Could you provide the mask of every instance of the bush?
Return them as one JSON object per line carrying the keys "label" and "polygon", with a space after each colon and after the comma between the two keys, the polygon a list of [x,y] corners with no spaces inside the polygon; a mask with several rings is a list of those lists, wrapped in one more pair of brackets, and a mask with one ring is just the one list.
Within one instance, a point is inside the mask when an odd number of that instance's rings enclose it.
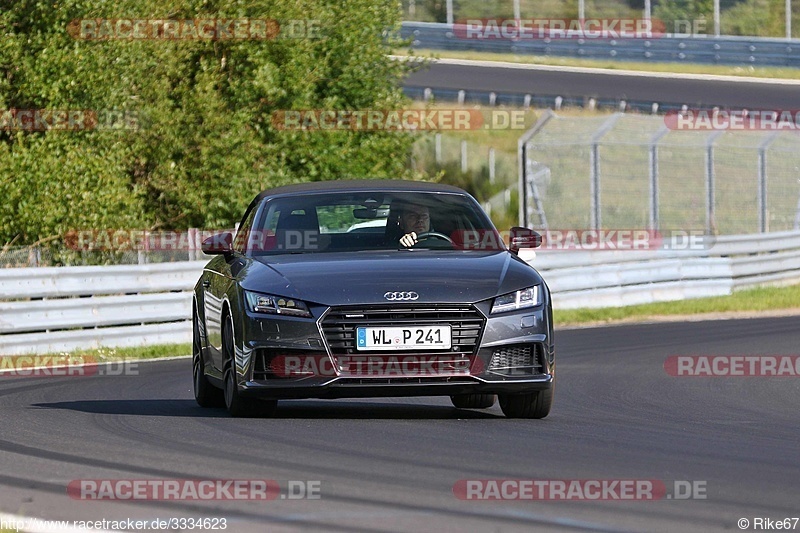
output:
{"label": "bush", "polygon": [[[174,0],[166,13],[160,0],[63,0],[56,5],[38,0],[16,0],[0,14],[0,109],[111,110],[138,119],[139,130],[87,131],[0,131],[0,193],[6,201],[0,206],[0,243],[29,244],[43,241],[55,245],[67,231],[76,229],[230,227],[259,190],[286,183],[355,177],[398,178],[410,176],[406,165],[412,137],[389,132],[288,132],[275,130],[270,121],[273,111],[284,109],[390,109],[404,104],[399,82],[407,67],[386,57],[398,43],[384,40],[385,31],[397,27],[400,12],[395,4],[373,0],[300,0],[292,3],[267,0]],[[246,18],[289,20],[319,19],[324,38],[262,41],[87,41],[74,38],[66,31],[71,20],[85,18],[184,18]]]}

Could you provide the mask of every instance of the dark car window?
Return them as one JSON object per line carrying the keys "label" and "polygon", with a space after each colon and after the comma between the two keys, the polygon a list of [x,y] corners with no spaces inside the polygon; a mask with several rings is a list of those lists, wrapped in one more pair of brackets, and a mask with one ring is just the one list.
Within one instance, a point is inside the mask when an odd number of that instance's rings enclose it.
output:
{"label": "dark car window", "polygon": [[403,232],[399,218],[403,209],[410,205],[426,207],[430,215],[430,231],[438,234],[419,243],[415,248],[432,248],[444,250],[496,250],[505,249],[500,237],[488,218],[473,199],[462,194],[417,192],[343,192],[308,194],[267,199],[257,226],[250,234],[251,252],[257,254],[308,253],[397,249]]}

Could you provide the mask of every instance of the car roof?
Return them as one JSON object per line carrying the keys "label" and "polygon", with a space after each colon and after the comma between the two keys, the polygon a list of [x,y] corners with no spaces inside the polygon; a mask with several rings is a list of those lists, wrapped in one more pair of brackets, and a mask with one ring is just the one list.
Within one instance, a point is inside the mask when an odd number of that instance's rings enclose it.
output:
{"label": "car roof", "polygon": [[366,191],[377,191],[394,192],[398,191],[433,192],[467,194],[463,189],[453,186],[443,184],[417,181],[376,179],[364,179],[360,180],[334,180],[300,183],[278,187],[261,192],[254,201],[259,201],[268,196],[289,195],[297,193],[318,192]]}

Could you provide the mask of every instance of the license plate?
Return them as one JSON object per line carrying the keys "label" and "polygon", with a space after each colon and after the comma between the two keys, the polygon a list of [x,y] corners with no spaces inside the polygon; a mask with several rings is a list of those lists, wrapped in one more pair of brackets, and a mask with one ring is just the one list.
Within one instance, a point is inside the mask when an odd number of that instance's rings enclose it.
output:
{"label": "license plate", "polygon": [[409,326],[407,327],[358,327],[356,333],[356,350],[405,350],[428,349],[451,349],[451,326]]}

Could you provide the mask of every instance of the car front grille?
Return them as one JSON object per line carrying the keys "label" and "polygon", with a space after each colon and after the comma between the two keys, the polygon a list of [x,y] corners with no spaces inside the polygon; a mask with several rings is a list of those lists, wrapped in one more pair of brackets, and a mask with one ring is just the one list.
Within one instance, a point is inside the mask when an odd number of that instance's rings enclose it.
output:
{"label": "car front grille", "polygon": [[[357,327],[393,326],[419,326],[450,325],[452,333],[452,350],[444,351],[450,355],[471,356],[475,354],[485,322],[484,317],[471,306],[408,304],[395,306],[353,307],[336,307],[331,309],[325,317],[322,323],[323,334],[334,356],[357,354],[364,355],[365,351],[357,351],[355,341]],[[402,353],[438,353],[430,350],[405,351]]]}
{"label": "car front grille", "polygon": [[505,346],[494,349],[491,360],[489,369],[490,371],[506,375],[520,375],[539,374],[543,373],[542,355],[542,348],[540,344],[522,344]]}

